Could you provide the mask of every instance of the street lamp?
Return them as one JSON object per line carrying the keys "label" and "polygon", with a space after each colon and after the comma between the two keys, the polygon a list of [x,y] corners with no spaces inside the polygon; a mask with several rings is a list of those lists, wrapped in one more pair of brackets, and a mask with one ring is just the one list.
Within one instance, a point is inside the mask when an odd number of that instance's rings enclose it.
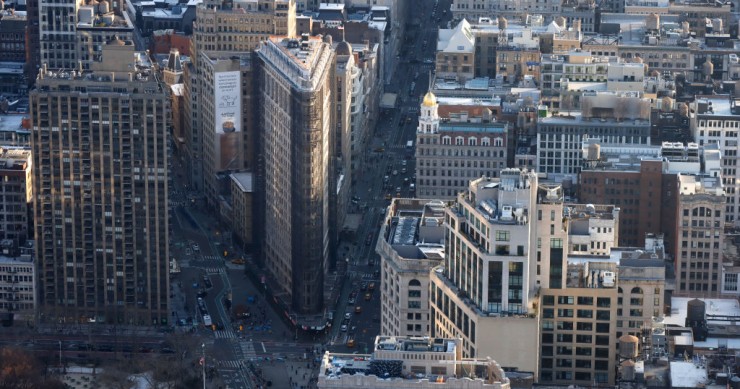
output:
{"label": "street lamp", "polygon": [[205,345],[204,343],[201,345],[202,349],[202,356],[200,362],[202,369],[203,389],[206,389],[206,382],[205,363]]}
{"label": "street lamp", "polygon": [[59,364],[60,370],[61,372],[62,362],[62,342],[60,339],[59,344]]}

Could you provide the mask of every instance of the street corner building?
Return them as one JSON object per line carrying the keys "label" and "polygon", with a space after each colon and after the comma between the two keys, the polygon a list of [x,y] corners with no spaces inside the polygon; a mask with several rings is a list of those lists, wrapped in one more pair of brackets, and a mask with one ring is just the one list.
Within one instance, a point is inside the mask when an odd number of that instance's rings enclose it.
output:
{"label": "street corner building", "polygon": [[260,185],[264,185],[265,218],[263,245],[265,265],[289,296],[294,310],[299,313],[318,313],[323,309],[324,277],[329,265],[330,253],[332,188],[336,186],[332,181],[335,115],[332,103],[332,94],[335,59],[330,36],[323,39],[304,35],[299,38],[273,37],[263,43],[257,52],[259,58],[258,75],[261,91],[259,106],[264,168]]}
{"label": "street corner building", "polygon": [[76,323],[81,321],[141,325],[167,324],[169,313],[168,243],[169,225],[168,200],[168,125],[167,98],[146,55],[135,51],[133,43],[116,37],[102,46],[102,57],[85,68],[53,70],[44,65],[38,76],[36,89],[30,95],[31,104],[35,234],[37,238],[39,318],[41,322]]}

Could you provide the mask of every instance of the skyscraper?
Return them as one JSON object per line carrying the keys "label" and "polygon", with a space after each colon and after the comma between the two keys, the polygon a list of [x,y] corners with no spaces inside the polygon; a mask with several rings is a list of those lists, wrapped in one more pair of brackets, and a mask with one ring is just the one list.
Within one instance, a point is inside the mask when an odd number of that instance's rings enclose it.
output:
{"label": "skyscraper", "polygon": [[30,94],[32,130],[35,235],[37,240],[37,261],[39,312],[41,321],[67,322],[90,321],[146,325],[166,323],[169,315],[168,233],[168,119],[166,97],[146,57],[136,52],[131,42],[114,39],[102,47],[102,62],[92,62],[90,71],[42,71],[37,81],[37,89]]}
{"label": "skyscraper", "polygon": [[[260,0],[247,2],[206,0],[197,7],[191,47],[191,63],[186,65],[185,98],[188,103],[185,107],[185,125],[187,161],[191,173],[190,182],[195,189],[202,190],[211,206],[217,206],[219,195],[228,194],[229,172],[246,170],[254,171],[257,138],[253,121],[252,80],[251,56],[261,41],[273,35],[295,36],[295,0]],[[233,101],[236,105],[227,107],[223,103],[213,102],[217,99],[226,98]],[[234,127],[224,130],[222,124],[223,120],[233,122]]]}
{"label": "skyscraper", "polygon": [[332,161],[333,154],[335,121],[332,95],[335,61],[330,36],[325,41],[304,34],[300,39],[273,36],[259,47],[258,83],[261,91],[258,106],[260,116],[262,169],[259,182],[264,192],[264,229],[262,255],[268,269],[277,281],[291,297],[293,309],[299,313],[319,313],[323,306],[323,283],[330,255],[330,218],[331,190],[335,190]]}

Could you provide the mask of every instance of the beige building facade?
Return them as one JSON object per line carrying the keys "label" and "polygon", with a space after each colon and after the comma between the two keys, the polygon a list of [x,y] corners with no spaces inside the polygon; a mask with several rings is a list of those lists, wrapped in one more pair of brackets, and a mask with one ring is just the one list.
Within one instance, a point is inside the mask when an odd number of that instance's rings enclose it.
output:
{"label": "beige building facade", "polygon": [[430,270],[442,262],[444,255],[444,208],[446,204],[438,200],[403,199],[398,197],[390,203],[376,248],[381,260],[381,333],[391,336],[428,336],[430,329],[429,284]]}
{"label": "beige building facade", "polygon": [[676,246],[676,293],[706,297],[717,295],[721,284],[720,278],[722,265],[722,251],[724,247],[724,232],[726,196],[720,177],[705,177],[689,175],[679,175],[678,220],[678,232]]}
{"label": "beige building facade", "polygon": [[[538,285],[536,281],[537,266],[533,254],[536,249],[536,224],[533,219],[537,211],[538,178],[534,173],[516,169],[504,169],[499,178],[483,178],[471,181],[468,191],[458,195],[456,202],[446,209],[445,224],[447,229],[445,263],[431,272],[431,303],[433,319],[432,336],[462,338],[463,356],[489,356],[498,360],[502,365],[538,374],[538,362],[539,338],[531,335],[539,332],[539,317],[536,310]],[[506,333],[508,336],[489,336],[496,333]]]}

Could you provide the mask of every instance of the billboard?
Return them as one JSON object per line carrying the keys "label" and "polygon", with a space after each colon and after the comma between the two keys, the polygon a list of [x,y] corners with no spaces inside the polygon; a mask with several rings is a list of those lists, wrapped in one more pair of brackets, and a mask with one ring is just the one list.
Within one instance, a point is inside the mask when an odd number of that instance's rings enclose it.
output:
{"label": "billboard", "polygon": [[219,72],[214,74],[215,106],[215,122],[217,134],[223,134],[241,132],[242,121],[241,112],[241,75],[240,71],[231,71],[227,72]]}

